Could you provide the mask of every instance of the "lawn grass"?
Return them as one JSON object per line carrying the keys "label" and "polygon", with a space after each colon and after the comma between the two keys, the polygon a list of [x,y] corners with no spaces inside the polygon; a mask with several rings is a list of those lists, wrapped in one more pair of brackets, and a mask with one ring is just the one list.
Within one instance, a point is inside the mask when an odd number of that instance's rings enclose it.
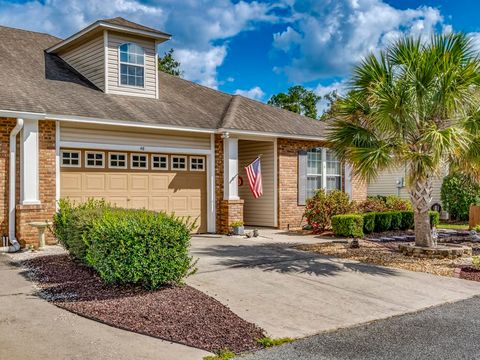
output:
{"label": "lawn grass", "polygon": [[442,229],[462,230],[467,230],[469,229],[469,225],[467,223],[463,224],[449,223],[440,223],[437,227],[437,228]]}

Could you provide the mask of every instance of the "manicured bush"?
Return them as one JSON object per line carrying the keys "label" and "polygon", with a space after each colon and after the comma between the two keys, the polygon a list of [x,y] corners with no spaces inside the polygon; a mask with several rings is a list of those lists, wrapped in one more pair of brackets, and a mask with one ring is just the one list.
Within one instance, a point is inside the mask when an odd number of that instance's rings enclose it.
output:
{"label": "manicured bush", "polygon": [[331,228],[331,219],[333,215],[346,214],[353,210],[353,204],[350,200],[347,194],[341,191],[335,190],[327,193],[324,189],[319,189],[312,198],[308,199],[305,208],[304,216],[313,231],[318,233]]}
{"label": "manicured bush", "polygon": [[440,221],[440,216],[439,212],[435,211],[429,211],[430,222],[430,226],[432,227],[436,227],[439,225]]}
{"label": "manicured bush", "polygon": [[363,215],[364,223],[363,229],[364,233],[368,234],[374,232],[375,228],[375,214],[374,212],[371,212],[362,214]]}
{"label": "manicured bush", "polygon": [[413,229],[414,227],[414,215],[413,211],[400,211],[401,217],[401,224],[400,229],[402,230]]}
{"label": "manicured bush", "polygon": [[332,224],[332,229],[335,235],[339,236],[352,237],[363,237],[363,229],[364,223],[362,214],[347,214],[345,215],[338,215],[332,216],[331,222]]}
{"label": "manicured bush", "polygon": [[178,283],[191,272],[193,265],[188,252],[191,228],[174,216],[142,210],[106,209],[93,223],[92,229],[88,232],[86,256],[86,262],[97,271],[103,280],[108,283],[125,284],[139,284],[149,289],[154,289],[166,284]]}
{"label": "manicured bush", "polygon": [[395,211],[408,211],[406,210],[412,211],[412,208],[411,201],[407,199],[401,198],[398,196],[394,195],[390,195],[386,197],[385,203],[388,210]]}
{"label": "manicured bush", "polygon": [[402,224],[402,213],[399,211],[391,211],[391,222],[390,229],[393,230],[398,230],[401,228]]}
{"label": "manicured bush", "polygon": [[441,190],[441,200],[445,210],[448,211],[451,219],[464,221],[468,220],[469,214],[469,208],[471,204],[476,204],[480,203],[480,184],[470,177],[459,173],[455,173],[447,176],[443,179]]}
{"label": "manicured bush", "polygon": [[54,215],[53,224],[53,231],[55,236],[59,242],[72,256],[78,260],[85,262],[86,248],[85,236],[90,232],[93,226],[93,222],[100,217],[104,211],[108,208],[108,204],[103,201],[90,199],[86,203],[76,204],[63,198],[59,203],[58,212]]}
{"label": "manicured bush", "polygon": [[382,212],[387,211],[387,205],[386,207],[385,197],[375,196],[368,196],[367,199],[356,204],[356,209],[357,211],[362,213],[373,212]]}
{"label": "manicured bush", "polygon": [[382,232],[389,231],[391,228],[392,215],[391,212],[378,212],[376,213],[375,214],[375,231],[378,232]]}

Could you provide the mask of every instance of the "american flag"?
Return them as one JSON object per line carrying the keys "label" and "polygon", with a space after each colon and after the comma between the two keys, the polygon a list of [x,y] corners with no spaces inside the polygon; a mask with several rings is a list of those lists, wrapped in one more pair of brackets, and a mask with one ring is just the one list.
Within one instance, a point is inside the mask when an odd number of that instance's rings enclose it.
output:
{"label": "american flag", "polygon": [[263,195],[262,178],[261,170],[260,157],[256,158],[251,164],[246,167],[245,168],[247,175],[248,180],[250,189],[254,197],[254,198],[258,198]]}

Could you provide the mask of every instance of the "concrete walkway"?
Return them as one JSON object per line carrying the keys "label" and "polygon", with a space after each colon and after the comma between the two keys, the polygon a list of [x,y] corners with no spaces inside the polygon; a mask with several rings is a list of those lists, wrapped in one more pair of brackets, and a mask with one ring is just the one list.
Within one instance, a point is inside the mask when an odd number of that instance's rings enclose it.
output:
{"label": "concrete walkway", "polygon": [[187,280],[190,285],[214,297],[231,308],[237,314],[247,320],[256,323],[274,337],[300,337],[419,310],[432,306],[469,298],[480,293],[480,283],[359,263],[292,249],[291,243],[317,242],[321,240],[310,237],[279,234],[269,231],[266,238],[248,239],[217,236],[197,236],[192,241],[192,255],[199,258],[198,272]]}
{"label": "concrete walkway", "polygon": [[89,320],[60,309],[34,295],[34,289],[31,282],[22,277],[22,270],[9,264],[10,260],[6,255],[0,254],[0,359],[22,360],[27,359],[48,359],[52,360],[77,359],[112,359],[116,360],[143,359],[169,360],[173,359],[200,360],[209,353],[204,351],[118,329]]}

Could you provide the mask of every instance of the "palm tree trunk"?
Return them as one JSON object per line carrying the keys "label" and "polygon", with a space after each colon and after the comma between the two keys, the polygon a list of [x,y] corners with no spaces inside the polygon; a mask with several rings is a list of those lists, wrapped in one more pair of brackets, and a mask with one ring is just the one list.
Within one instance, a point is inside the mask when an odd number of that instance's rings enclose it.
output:
{"label": "palm tree trunk", "polygon": [[423,180],[416,180],[412,185],[410,191],[410,195],[413,207],[415,228],[415,245],[425,247],[432,247],[433,243],[431,230],[429,213],[431,200],[432,200],[432,185],[431,176]]}

